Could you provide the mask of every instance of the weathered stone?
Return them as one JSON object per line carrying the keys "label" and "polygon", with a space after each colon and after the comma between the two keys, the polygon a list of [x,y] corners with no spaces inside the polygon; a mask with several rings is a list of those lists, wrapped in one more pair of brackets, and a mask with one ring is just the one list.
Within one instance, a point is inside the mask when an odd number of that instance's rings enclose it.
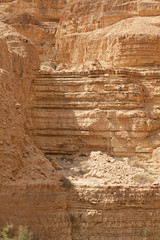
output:
{"label": "weathered stone", "polygon": [[[111,154],[124,157],[129,155],[142,157],[142,153],[149,157],[155,147],[154,142],[154,135],[158,133],[160,125],[159,120],[155,118],[153,113],[150,108],[154,109],[155,105],[157,106],[157,102],[153,101],[149,91],[153,83],[158,82],[157,76],[150,79],[150,71],[148,70],[144,78],[141,69],[128,69],[125,74],[122,69],[117,73],[109,75],[94,76],[94,70],[91,77],[86,71],[85,78],[82,72],[78,74],[72,72],[68,73],[43,74],[39,74],[33,84],[32,119],[32,131],[34,136],[35,142],[44,152],[51,153],[60,153],[70,154],[79,151],[84,151],[84,149],[93,150],[93,149],[107,151]],[[157,91],[158,84],[152,91]],[[151,100],[146,101],[146,96]],[[120,87],[123,80],[123,88]]]}
{"label": "weathered stone", "polygon": [[[0,44],[1,51],[0,66],[0,197],[0,230],[9,219],[17,225],[27,225],[37,237],[48,240],[106,240],[122,239],[127,240],[156,240],[160,239],[159,172],[160,174],[160,125],[159,121],[160,113],[160,73],[159,69],[160,61],[159,56],[160,30],[159,25],[160,3],[155,0],[91,0],[45,0],[0,0],[0,23],[0,31],[1,35]],[[36,48],[40,56],[42,64],[41,69],[49,72],[38,72],[40,63]],[[46,159],[38,148],[42,149],[48,159]],[[55,70],[58,63],[57,72]]]}

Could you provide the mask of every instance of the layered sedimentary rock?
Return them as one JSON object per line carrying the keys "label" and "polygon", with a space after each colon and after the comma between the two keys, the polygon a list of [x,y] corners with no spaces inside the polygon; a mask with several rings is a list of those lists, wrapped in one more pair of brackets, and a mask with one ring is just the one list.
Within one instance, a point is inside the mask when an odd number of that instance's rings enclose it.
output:
{"label": "layered sedimentary rock", "polygon": [[159,23],[159,19],[160,3],[157,1],[143,1],[145,0],[133,1],[124,0],[116,1],[93,1],[69,1],[69,2],[62,16],[58,30],[56,46],[57,52],[57,62],[61,64],[59,69],[63,69],[67,68],[71,69],[91,69],[95,59],[99,61],[103,69],[109,66],[114,67],[141,66],[151,66],[160,65],[159,58],[159,46],[160,42],[159,37],[160,32]]}
{"label": "layered sedimentary rock", "polygon": [[160,111],[159,98],[159,70],[153,69],[151,71],[139,69],[128,69],[122,70],[118,70],[94,71],[79,73],[70,72],[66,73],[44,74],[38,75],[33,84],[32,93],[33,91],[32,110],[32,130],[36,144],[46,153],[72,154],[78,152],[97,150],[106,151],[113,156],[126,157],[136,157],[148,159],[151,158],[153,150],[160,146],[159,141],[159,131],[160,127],[159,118]]}
{"label": "layered sedimentary rock", "polygon": [[54,61],[55,55],[54,47],[55,45],[55,36],[58,24],[61,14],[63,8],[66,2],[65,0],[51,1],[53,0],[43,1],[39,0],[35,1],[23,1],[9,1],[6,5],[6,1],[0,1],[1,15],[1,21],[11,25],[19,32],[31,40],[35,44],[37,48],[42,62],[49,60]]}
{"label": "layered sedimentary rock", "polygon": [[28,226],[29,231],[33,232],[35,237],[39,239],[55,240],[59,239],[60,240],[66,239],[67,240],[71,240],[71,224],[68,212],[67,211],[67,205],[66,196],[63,189],[58,188],[57,183],[54,181],[43,182],[38,180],[38,177],[36,182],[28,182],[28,185],[19,183],[7,185],[8,184],[1,185],[0,190],[0,231],[6,224],[6,222],[10,221],[14,223],[15,227],[22,225]]}
{"label": "layered sedimentary rock", "polygon": [[154,240],[160,238],[159,223],[160,216],[159,203],[159,198],[157,194],[157,188],[151,188],[131,187],[124,189],[124,187],[119,186],[113,187],[109,186],[107,187],[91,185],[86,187],[86,183],[80,184],[77,183],[75,189],[70,192],[68,208],[69,214],[72,224],[72,240],[79,240],[84,239],[103,240],[107,239],[111,240],[122,239],[128,240],[132,239],[139,240],[147,239]]}
{"label": "layered sedimentary rock", "polygon": [[[0,184],[0,230],[4,227],[7,221],[11,221],[17,225],[27,224],[31,229],[33,225],[35,235],[43,235],[45,239],[51,239],[53,233],[56,239],[64,239],[64,235],[69,240],[70,240],[69,223],[66,210],[66,196],[59,180],[63,180],[63,175],[56,174],[55,170],[51,163],[44,157],[42,152],[35,147],[28,135],[28,129],[29,123],[28,118],[30,114],[29,107],[30,101],[30,89],[31,83],[40,64],[39,58],[35,48],[30,41],[15,32],[13,28],[1,23],[0,28],[1,37],[0,40],[1,55],[0,66]],[[53,223],[48,225],[48,220]]]}
{"label": "layered sedimentary rock", "polygon": [[[55,33],[62,9],[66,1],[0,1],[1,20],[9,25],[0,24],[1,40],[0,38],[1,54],[0,65],[1,69],[0,90],[1,103],[0,154],[0,229],[9,220],[17,225],[25,224],[40,238],[50,240],[80,240],[84,239],[95,240],[113,240],[117,239],[128,240],[158,240],[160,236],[159,225],[160,217],[159,174],[160,128],[159,119],[160,111],[159,90],[160,86],[159,55],[159,20],[160,6],[158,1],[142,1],[70,0],[62,16],[56,38],[56,60],[59,65],[57,69],[76,69],[81,71],[47,73],[37,72],[40,62],[35,48],[29,40],[14,31],[11,25],[34,42],[37,46],[42,62],[54,58]],[[48,158],[52,163],[46,160],[38,148],[49,154]],[[99,152],[96,158],[92,150]],[[133,162],[134,157],[142,161]],[[37,147],[33,146],[32,139]],[[55,162],[59,157],[59,163]]]}
{"label": "layered sedimentary rock", "polygon": [[30,1],[21,0],[15,1],[12,0],[13,4],[10,5],[8,9],[8,11],[12,12],[22,13],[27,12],[32,14],[40,20],[51,22],[57,21],[60,19],[61,13],[62,10],[64,5],[67,1],[65,0],[60,0],[56,1],[48,0],[44,1],[40,0]]}

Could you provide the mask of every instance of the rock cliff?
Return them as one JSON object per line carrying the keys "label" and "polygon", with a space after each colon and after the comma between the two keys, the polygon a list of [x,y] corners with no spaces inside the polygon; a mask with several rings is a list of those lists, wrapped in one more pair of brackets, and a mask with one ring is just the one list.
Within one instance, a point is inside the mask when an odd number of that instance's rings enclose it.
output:
{"label": "rock cliff", "polygon": [[150,195],[151,191],[153,195],[156,194],[157,190],[154,193],[154,189],[136,188],[129,188],[124,190],[124,187],[119,186],[117,187],[112,187],[104,188],[100,186],[86,186],[81,184],[76,184],[76,190],[70,193],[69,204],[68,209],[72,223],[72,239],[77,240],[86,239],[103,240],[110,239],[108,240],[124,239],[128,240],[133,239],[138,240],[142,239],[159,240],[160,234],[157,220],[159,219],[159,211],[156,206],[157,206],[158,201],[152,202]]}
{"label": "rock cliff", "polygon": [[[57,174],[51,163],[43,156],[42,152],[35,147],[28,135],[29,131],[28,128],[30,124],[28,120],[30,113],[29,109],[30,99],[30,88],[32,80],[35,78],[35,73],[38,69],[40,65],[39,57],[35,48],[29,40],[15,32],[10,26],[0,23],[0,31],[1,35],[0,42],[1,53],[0,68],[0,140],[0,215],[0,230],[5,225],[7,221],[13,221],[16,225],[27,224],[31,229],[33,225],[35,235],[42,235],[51,239],[53,233],[56,239],[64,239],[64,235],[67,238],[70,234],[69,221],[67,220],[66,203],[66,196],[60,180],[63,180],[63,175]],[[50,227],[44,223],[48,218],[51,222]],[[47,216],[43,215],[44,205]],[[42,217],[43,219],[43,233],[39,230],[42,229]],[[50,217],[48,215],[52,208],[52,213]],[[55,216],[59,216],[57,221]],[[53,229],[48,231],[48,228]]]}
{"label": "rock cliff", "polygon": [[99,61],[102,68],[110,67],[146,66],[151,66],[160,65],[159,58],[159,34],[160,30],[159,25],[159,17],[160,5],[159,1],[152,0],[148,1],[143,0],[131,1],[125,0],[115,1],[95,1],[85,1],[70,1],[69,2],[61,19],[58,29],[56,45],[57,53],[57,62],[61,64],[60,68],[85,69],[91,69],[95,59]]}
{"label": "rock cliff", "polygon": [[[0,205],[0,230],[9,219],[17,225],[26,224],[37,237],[48,240],[117,240],[160,240],[160,179],[159,175],[160,171],[160,102],[159,37],[160,33],[159,22],[160,5],[159,1],[149,0],[136,0],[132,1],[124,0],[115,1],[97,0],[64,0],[50,1],[0,0],[0,45],[1,49],[0,68]],[[40,61],[58,64],[57,71],[38,71],[40,67]]]}
{"label": "rock cliff", "polygon": [[37,79],[33,82],[33,86],[32,90],[33,94],[32,107],[32,131],[36,143],[44,152],[52,154],[72,154],[77,152],[81,152],[97,150],[106,151],[113,156],[122,157],[128,157],[132,159],[139,158],[139,161],[143,161],[151,167],[152,164],[158,171],[159,164],[157,160],[150,161],[153,151],[160,147],[159,136],[160,123],[159,122],[159,72],[158,68],[150,70],[127,68],[129,69],[99,71],[94,70],[89,72],[73,73],[73,72],[37,75]]}
{"label": "rock cliff", "polygon": [[57,30],[58,22],[59,22],[63,7],[65,6],[66,2],[65,0],[51,1],[53,0],[41,1],[42,0],[30,1],[21,0],[17,1],[9,1],[10,4],[6,3],[6,1],[0,1],[0,8],[4,11],[1,11],[1,21],[11,25],[13,27],[20,33],[27,37],[34,43],[38,50],[39,55],[42,62],[50,60],[54,61],[55,57],[55,49],[54,51],[55,43],[55,35]]}
{"label": "rock cliff", "polygon": [[[28,113],[29,115],[29,103],[30,95],[29,91],[30,89],[31,83],[39,66],[39,58],[37,54],[33,45],[25,38],[18,34],[10,27],[6,25],[1,23],[0,29],[1,33],[1,83],[0,87],[1,99],[1,160],[1,182],[10,180],[9,179],[10,176],[11,180],[16,180],[21,177],[20,172],[23,172],[25,167],[28,164],[32,166],[36,166],[32,163],[32,159],[34,163],[34,159],[30,156],[34,153],[37,154],[37,159],[40,152],[30,144],[28,137],[27,139],[26,131],[28,123],[27,118]],[[29,169],[27,175],[31,174],[30,173],[31,169]],[[26,158],[30,161],[27,163]],[[43,159],[41,163],[43,166]],[[48,165],[46,162],[46,166]]]}

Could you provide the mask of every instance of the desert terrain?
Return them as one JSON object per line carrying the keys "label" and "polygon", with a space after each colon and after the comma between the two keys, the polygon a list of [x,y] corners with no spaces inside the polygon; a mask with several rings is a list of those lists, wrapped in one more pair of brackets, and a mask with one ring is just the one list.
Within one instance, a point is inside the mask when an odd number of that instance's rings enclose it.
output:
{"label": "desert terrain", "polygon": [[37,239],[52,240],[160,240],[160,234],[160,2],[156,0],[56,0],[0,0],[0,55],[0,190],[0,229],[2,230],[7,221],[13,222],[16,228],[20,225],[27,226]]}

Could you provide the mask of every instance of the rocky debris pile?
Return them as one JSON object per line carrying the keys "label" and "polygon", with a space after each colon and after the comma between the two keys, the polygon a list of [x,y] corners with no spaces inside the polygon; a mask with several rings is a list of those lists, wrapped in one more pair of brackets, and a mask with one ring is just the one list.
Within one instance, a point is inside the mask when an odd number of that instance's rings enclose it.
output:
{"label": "rocky debris pile", "polygon": [[[105,153],[98,151],[93,151],[87,154],[74,155],[74,157],[64,156],[59,156],[55,157],[50,155],[50,162],[54,159],[58,164],[56,167],[57,169],[70,179],[71,182],[75,182],[79,181],[89,185],[97,185],[101,184],[106,185],[150,185],[154,184],[155,185],[160,183],[160,178],[156,175],[150,170],[149,170],[139,162],[135,161],[131,163],[128,158],[112,157]],[[55,166],[55,162],[53,160],[53,165]]]}

